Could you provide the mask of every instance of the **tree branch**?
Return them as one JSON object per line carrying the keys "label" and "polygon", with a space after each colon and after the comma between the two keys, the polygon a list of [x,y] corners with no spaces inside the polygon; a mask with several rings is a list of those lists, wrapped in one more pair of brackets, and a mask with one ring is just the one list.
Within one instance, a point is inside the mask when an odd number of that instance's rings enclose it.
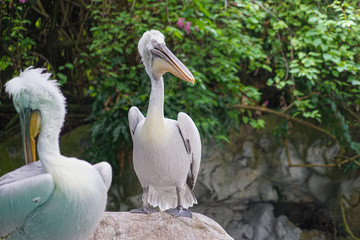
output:
{"label": "tree branch", "polygon": [[51,68],[53,73],[57,72],[55,70],[55,69],[49,60],[41,54],[33,51],[29,51],[27,52],[42,59],[49,65],[50,65]]}
{"label": "tree branch", "polygon": [[286,119],[289,120],[305,125],[323,133],[335,140],[337,140],[336,136],[332,134],[326,130],[315,125],[306,121],[296,118],[284,113],[269,109],[264,107],[239,104],[238,105],[234,105],[234,107],[246,109],[255,110],[259,111],[266,112],[273,114]]}
{"label": "tree branch", "polygon": [[39,13],[39,14],[43,16],[47,19],[49,18],[49,16],[46,12],[43,6],[42,5],[41,1],[39,0],[37,0],[37,4],[39,7],[39,9],[34,6],[32,6],[32,9]]}
{"label": "tree branch", "polygon": [[[281,45],[280,47],[281,55],[282,55],[285,65],[286,69],[286,73],[284,78],[283,81],[286,81],[288,77],[289,69],[289,67],[287,59],[282,47]],[[279,32],[277,32],[277,36],[280,43],[282,42],[281,39]]]}
{"label": "tree branch", "polygon": [[[292,108],[295,103],[294,101],[290,103],[287,107],[283,108],[281,112],[284,113],[290,109]],[[304,97],[300,97],[296,100],[300,101],[301,100],[311,98],[308,96],[302,96]]]}
{"label": "tree branch", "polygon": [[358,238],[354,235],[349,226],[347,222],[345,211],[345,208],[343,200],[344,198],[347,202],[348,201],[344,195],[342,194],[340,194],[340,203],[341,213],[345,227],[346,232],[351,236],[351,238],[355,239],[356,240],[360,240],[360,238]]}
{"label": "tree branch", "polygon": [[[286,23],[285,20],[278,16],[275,16],[270,10],[263,6],[264,5],[260,3],[255,0],[251,0],[253,4],[256,4],[257,5],[265,11],[271,15],[271,17],[273,17],[277,19],[277,20],[279,19]],[[294,31],[287,25],[287,29],[292,33],[295,35],[296,35]]]}
{"label": "tree branch", "polygon": [[360,116],[354,112],[345,105],[345,103],[342,103],[341,106],[349,113],[359,121],[360,121]]}
{"label": "tree branch", "polygon": [[82,39],[78,41],[76,40],[71,40],[61,41],[57,41],[52,44],[52,47],[59,48],[67,48],[77,46],[87,45],[92,43],[93,39]]}

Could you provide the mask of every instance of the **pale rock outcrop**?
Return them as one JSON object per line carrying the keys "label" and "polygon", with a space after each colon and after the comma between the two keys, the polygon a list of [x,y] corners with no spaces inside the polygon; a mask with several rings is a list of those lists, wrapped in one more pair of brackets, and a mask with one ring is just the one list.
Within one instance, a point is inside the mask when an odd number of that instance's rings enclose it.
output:
{"label": "pale rock outcrop", "polygon": [[229,240],[234,239],[229,236],[221,226],[213,220],[199,213],[193,213],[192,219],[188,218],[175,218],[164,212],[159,212],[149,215],[137,214],[126,212],[105,212],[100,224],[89,240],[170,240],[194,240],[206,240],[210,239],[215,240]]}

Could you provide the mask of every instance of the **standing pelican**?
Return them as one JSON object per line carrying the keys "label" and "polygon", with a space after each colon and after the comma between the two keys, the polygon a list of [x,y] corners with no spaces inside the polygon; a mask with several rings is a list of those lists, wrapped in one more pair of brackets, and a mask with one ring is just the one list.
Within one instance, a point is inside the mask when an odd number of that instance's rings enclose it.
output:
{"label": "standing pelican", "polygon": [[170,119],[164,117],[164,84],[162,76],[164,73],[169,72],[182,79],[191,83],[195,82],[194,77],[188,69],[166,46],[164,40],[164,36],[158,31],[152,30],[144,33],[138,44],[138,49],[141,56],[147,73],[151,80],[151,91],[147,115],[146,119],[136,107],[132,107],[129,111],[129,125],[133,143],[133,158],[134,168],[137,175],[143,188],[143,193],[142,198],[143,204],[142,208],[132,210],[132,212],[150,214],[156,210],[148,208],[148,202],[155,207],[159,206],[160,210],[167,210],[166,212],[174,216],[192,217],[191,212],[187,208],[193,206],[197,201],[192,191],[196,182],[199,170],[201,158],[201,142],[199,133],[193,121],[187,114],[179,112],[177,121]]}
{"label": "standing pelican", "polygon": [[[19,114],[25,155],[25,159],[28,164],[0,178],[0,237],[9,234],[8,239],[15,239],[38,240],[45,239],[50,240],[71,239],[75,240],[86,239],[90,236],[99,223],[106,206],[108,188],[111,184],[112,174],[111,166],[107,163],[103,162],[93,166],[87,162],[79,159],[62,156],[59,149],[59,133],[64,121],[65,113],[65,100],[55,80],[48,80],[50,74],[42,73],[43,69],[33,69],[31,67],[5,84],[6,92],[12,96],[14,105]],[[34,162],[36,156],[34,136],[39,132],[37,149],[40,161]]]}

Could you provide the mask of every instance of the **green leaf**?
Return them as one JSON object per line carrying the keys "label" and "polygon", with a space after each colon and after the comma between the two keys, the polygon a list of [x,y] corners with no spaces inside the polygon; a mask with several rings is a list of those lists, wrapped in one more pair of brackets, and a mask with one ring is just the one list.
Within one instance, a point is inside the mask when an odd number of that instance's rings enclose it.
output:
{"label": "green leaf", "polygon": [[328,61],[328,60],[332,58],[332,55],[327,53],[324,53],[323,56],[324,60]]}
{"label": "green leaf", "polygon": [[316,22],[317,22],[318,18],[318,16],[311,16],[308,20],[309,23],[312,24]]}
{"label": "green leaf", "polygon": [[41,18],[38,18],[35,23],[35,27],[38,28],[42,27],[41,26]]}
{"label": "green leaf", "polygon": [[315,47],[316,47],[322,44],[322,40],[319,38],[318,38],[314,40],[313,43]]}
{"label": "green leaf", "polygon": [[206,16],[210,18],[211,16],[209,12],[205,9],[201,2],[202,1],[196,0],[194,0],[194,2],[200,10],[200,11],[206,15]]}
{"label": "green leaf", "polygon": [[222,140],[230,144],[231,142],[229,138],[223,135],[217,135],[216,138],[218,140]]}
{"label": "green leaf", "polygon": [[351,82],[353,86],[359,86],[360,85],[360,81],[358,80],[354,80]]}
{"label": "green leaf", "polygon": [[67,76],[61,73],[57,73],[57,76],[59,84],[62,85],[67,82]]}
{"label": "green leaf", "polygon": [[74,69],[74,68],[73,64],[69,63],[66,63],[65,66],[66,67],[72,70]]}
{"label": "green leaf", "polygon": [[288,28],[288,25],[282,20],[279,21],[274,23],[274,30],[279,31],[277,30]]}
{"label": "green leaf", "polygon": [[243,116],[242,119],[243,123],[246,124],[249,122],[249,118],[245,116]]}

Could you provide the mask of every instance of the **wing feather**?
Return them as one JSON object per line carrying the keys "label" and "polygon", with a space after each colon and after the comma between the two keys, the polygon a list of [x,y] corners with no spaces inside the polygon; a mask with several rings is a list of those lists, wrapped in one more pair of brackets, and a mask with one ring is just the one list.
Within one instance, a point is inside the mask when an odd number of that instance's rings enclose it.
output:
{"label": "wing feather", "polygon": [[188,175],[187,182],[191,189],[193,189],[196,183],[200,167],[201,159],[201,142],[200,135],[196,126],[192,119],[185,113],[179,112],[177,121],[179,130],[183,138],[185,147],[189,155],[191,155],[192,159],[190,171]]}
{"label": "wing feather", "polygon": [[131,107],[128,114],[129,126],[132,139],[133,139],[134,134],[137,126],[139,122],[146,118],[142,114],[137,107]]}
{"label": "wing feather", "polygon": [[47,201],[47,200],[52,193],[55,187],[52,176],[48,173],[46,173],[39,161],[37,161],[24,166],[1,177],[0,182],[0,236],[8,234],[24,224],[26,217],[40,205]]}
{"label": "wing feather", "polygon": [[101,162],[93,165],[98,171],[102,177],[104,181],[104,183],[107,188],[108,191],[109,189],[111,184],[112,178],[112,169],[110,164],[106,162]]}

